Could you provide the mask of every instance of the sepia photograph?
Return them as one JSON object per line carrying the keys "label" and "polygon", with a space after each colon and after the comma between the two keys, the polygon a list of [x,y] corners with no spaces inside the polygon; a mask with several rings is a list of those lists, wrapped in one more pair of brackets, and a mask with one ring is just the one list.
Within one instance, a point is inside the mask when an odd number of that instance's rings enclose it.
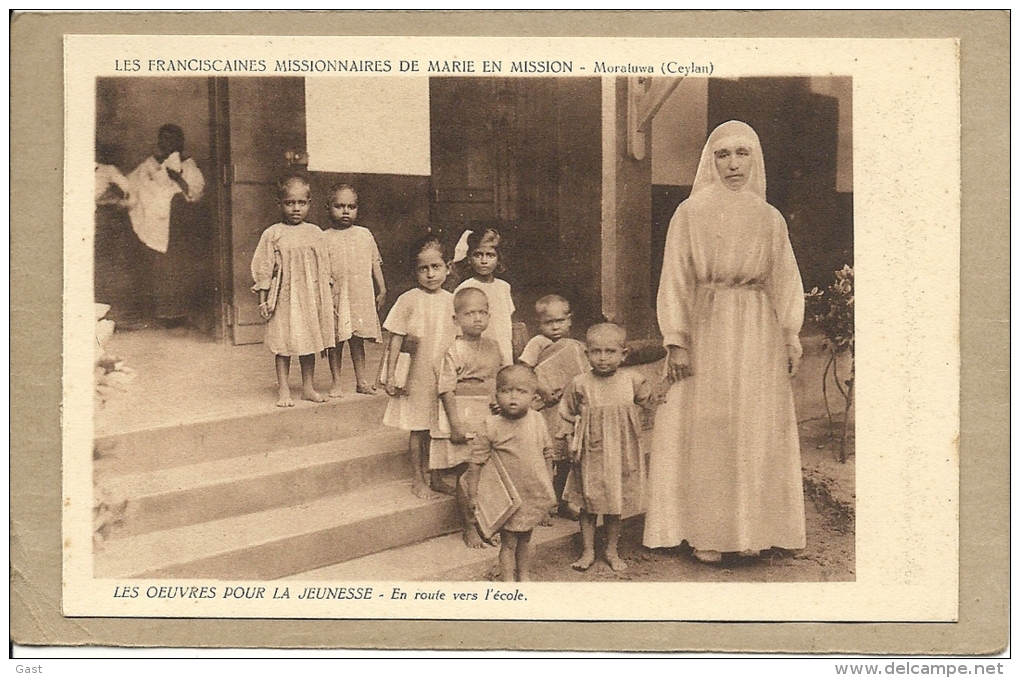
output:
{"label": "sepia photograph", "polygon": [[[959,153],[950,129],[957,98],[945,87],[905,100],[913,70],[883,71],[895,52],[866,52],[860,42],[390,39],[274,38],[195,36],[173,40],[99,35],[65,39],[66,131],[64,362],[64,613],[74,616],[374,619],[948,621],[957,615],[957,541],[956,372],[949,317],[958,314],[953,260]],[[900,42],[901,59],[928,58],[942,83],[955,82],[953,41]],[[944,161],[923,165],[924,189],[894,168],[924,138]],[[922,329],[935,339],[904,353],[904,338]],[[919,289],[944,303],[917,310]],[[888,285],[907,270],[916,286]]]}
{"label": "sepia photograph", "polygon": [[[97,330],[94,478],[94,566],[97,579],[275,580],[325,582],[309,596],[338,596],[330,581],[609,581],[820,582],[854,580],[853,84],[850,77],[383,77],[347,73],[342,77],[99,77],[96,86],[94,288]],[[471,487],[472,471],[486,475],[487,459],[501,460],[519,497],[496,531],[484,535],[474,513],[499,499]],[[505,431],[524,420],[499,395],[513,380],[526,387],[536,441]],[[403,388],[392,387],[398,355],[411,357]],[[357,68],[365,64],[323,61],[310,68]]]}
{"label": "sepia photograph", "polygon": [[1009,153],[1009,11],[207,11],[11,12],[10,656],[19,672],[49,672],[53,659],[133,657],[132,671],[140,658],[300,658],[307,673],[332,657],[539,658],[682,658],[690,663],[769,661],[792,675],[834,673],[1001,673],[1009,631],[1008,173],[988,171]]}

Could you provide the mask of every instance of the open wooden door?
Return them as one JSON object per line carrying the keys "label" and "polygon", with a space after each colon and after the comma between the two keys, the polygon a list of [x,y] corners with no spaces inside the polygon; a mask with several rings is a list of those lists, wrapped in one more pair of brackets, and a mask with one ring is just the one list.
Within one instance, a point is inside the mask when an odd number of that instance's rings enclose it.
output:
{"label": "open wooden door", "polygon": [[279,211],[276,202],[276,182],[288,170],[286,151],[305,151],[305,111],[304,82],[302,78],[231,78],[226,83],[226,95],[229,124],[229,163],[226,168],[229,200],[231,293],[227,316],[234,344],[260,343],[263,339],[263,321],[259,313],[257,296],[250,290],[252,284],[250,263],[262,232],[279,219]]}

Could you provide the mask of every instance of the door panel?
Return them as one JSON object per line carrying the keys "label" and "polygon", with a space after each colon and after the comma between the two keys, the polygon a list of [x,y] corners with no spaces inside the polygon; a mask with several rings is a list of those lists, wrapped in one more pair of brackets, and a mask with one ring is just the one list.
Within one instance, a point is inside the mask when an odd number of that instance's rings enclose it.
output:
{"label": "door panel", "polygon": [[259,315],[257,295],[250,291],[252,283],[250,268],[251,260],[262,232],[280,218],[276,202],[276,182],[288,169],[285,152],[305,150],[304,82],[302,78],[232,78],[228,82],[231,168],[229,172],[231,207],[231,259],[233,288],[232,309],[232,338],[235,344],[262,342],[264,322]]}

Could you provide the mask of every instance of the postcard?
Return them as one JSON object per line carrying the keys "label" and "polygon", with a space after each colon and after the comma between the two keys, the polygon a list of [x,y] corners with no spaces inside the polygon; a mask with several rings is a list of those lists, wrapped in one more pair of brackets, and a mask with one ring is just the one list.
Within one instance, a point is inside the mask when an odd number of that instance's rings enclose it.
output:
{"label": "postcard", "polygon": [[[390,620],[734,621],[951,622],[959,616],[960,45],[954,39],[489,38],[188,35],[66,35],[65,40],[63,507],[63,612],[66,616]],[[473,445],[500,456],[522,499],[494,545],[482,544],[471,516],[470,464],[429,460],[429,432],[443,405],[436,387],[445,358],[459,383],[488,383],[500,406]],[[531,367],[487,368],[483,346],[505,344],[518,360],[572,340],[585,350],[592,370],[540,394]],[[416,348],[405,390],[383,386],[395,366],[379,360],[406,340]],[[474,348],[448,358],[457,334]]]}

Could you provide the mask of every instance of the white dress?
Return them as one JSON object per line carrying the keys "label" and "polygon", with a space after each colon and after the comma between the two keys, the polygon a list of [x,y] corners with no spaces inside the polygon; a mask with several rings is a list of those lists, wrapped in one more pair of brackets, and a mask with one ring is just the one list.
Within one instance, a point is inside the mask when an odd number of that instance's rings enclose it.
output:
{"label": "white dress", "polygon": [[132,226],[139,239],[150,249],[163,253],[167,253],[169,241],[171,205],[173,197],[182,193],[188,202],[195,202],[201,199],[204,189],[204,178],[193,158],[182,160],[180,172],[189,189],[185,191],[166,172],[166,160],[162,164],[150,156],[136,167],[127,177],[133,198],[129,211]]}
{"label": "white dress", "polygon": [[509,283],[504,280],[495,277],[491,283],[481,282],[472,276],[458,285],[456,291],[469,287],[473,287],[482,290],[486,294],[489,305],[489,324],[482,336],[498,342],[505,366],[513,363],[513,338],[512,318],[515,308]]}
{"label": "white dress", "polygon": [[[695,549],[728,552],[774,548],[800,549],[805,546],[804,506],[798,432],[788,366],[788,345],[797,351],[804,310],[802,283],[782,215],[765,201],[764,165],[757,137],[747,125],[729,122],[715,131],[706,146],[691,198],[679,206],[669,226],[656,311],[665,344],[689,348],[693,376],[674,384],[657,413],[650,461],[648,506],[643,543],[650,547],[671,547],[685,540]],[[720,184],[711,153],[712,140],[723,134],[741,134],[753,142],[755,162],[751,180],[737,192]]]}
{"label": "white dress", "polygon": [[405,337],[405,346],[412,343],[416,346],[406,387],[406,394],[390,397],[383,419],[384,425],[410,431],[427,431],[434,425],[438,415],[438,375],[446,351],[456,337],[457,327],[453,320],[453,295],[442,288],[431,293],[417,286],[401,295],[390,310],[384,325],[385,331]]}

